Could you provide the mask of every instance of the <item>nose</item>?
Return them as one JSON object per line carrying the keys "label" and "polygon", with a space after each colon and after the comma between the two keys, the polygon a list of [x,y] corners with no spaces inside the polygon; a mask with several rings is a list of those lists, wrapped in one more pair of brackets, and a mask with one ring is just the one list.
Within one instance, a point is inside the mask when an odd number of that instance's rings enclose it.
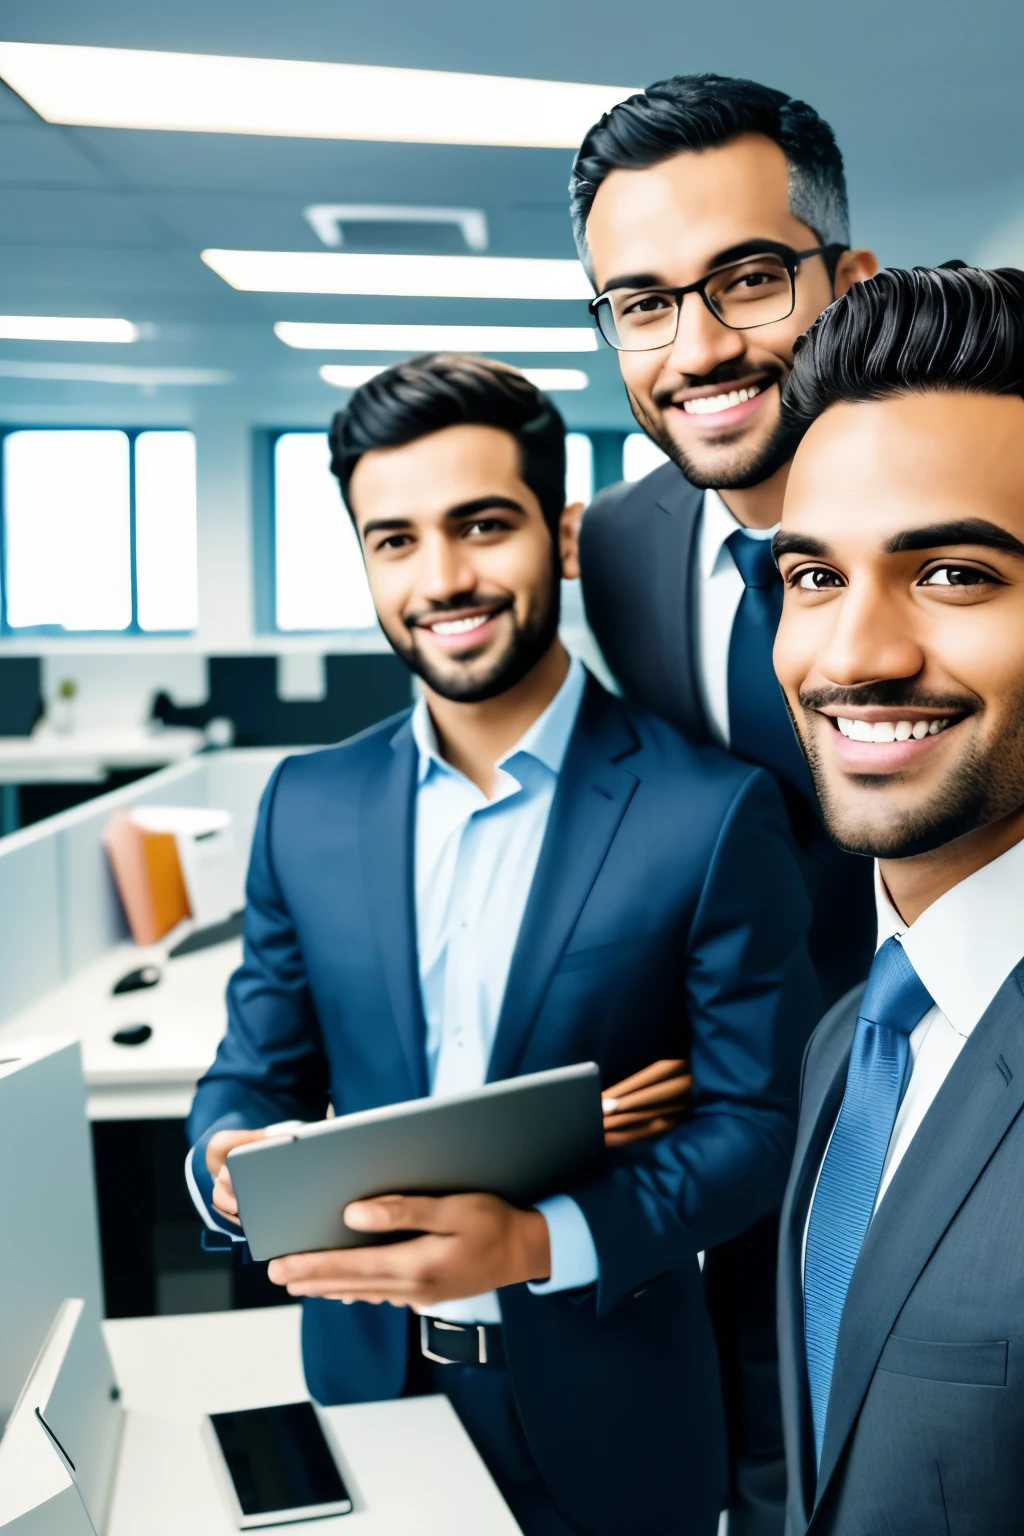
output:
{"label": "nose", "polygon": [[912,615],[890,588],[879,582],[852,580],[840,599],[828,605],[834,618],[817,652],[816,671],[836,686],[853,687],[875,682],[916,677],[925,668],[926,656],[913,631]]}
{"label": "nose", "polygon": [[474,590],[478,581],[466,542],[440,531],[423,539],[418,584],[422,596],[426,601],[437,604]]}
{"label": "nose", "polygon": [[741,358],[748,348],[742,332],[733,330],[723,324],[710,312],[698,293],[691,293],[682,298],[676,337],[666,360],[666,366],[672,371],[699,378],[704,377],[723,364]]}

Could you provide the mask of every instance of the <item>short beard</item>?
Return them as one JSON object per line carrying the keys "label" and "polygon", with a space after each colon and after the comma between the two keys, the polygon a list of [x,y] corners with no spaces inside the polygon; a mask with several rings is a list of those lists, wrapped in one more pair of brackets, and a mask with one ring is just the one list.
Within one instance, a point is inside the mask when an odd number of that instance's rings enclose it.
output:
{"label": "short beard", "polygon": [[[814,746],[803,743],[827,832],[843,851],[881,859],[903,859],[929,854],[966,835],[993,824],[1019,811],[1024,803],[1024,689],[1007,712],[997,747],[984,751],[974,742],[966,749],[929,800],[912,810],[904,810],[886,819],[882,799],[878,826],[851,826],[842,813],[841,797],[833,794]],[[904,685],[882,686],[860,691],[859,703],[896,707],[912,703],[920,707],[948,709],[951,700],[935,701],[913,696]],[[853,776],[860,787],[883,795],[891,779],[887,776],[862,775]],[[959,700],[954,711],[963,715],[965,700]]]}
{"label": "short beard", "polygon": [[[793,457],[802,434],[789,425],[782,413],[768,440],[758,449],[752,450],[746,457],[738,456],[727,469],[703,470],[678,444],[669,434],[660,421],[649,416],[631,392],[627,391],[632,412],[639,426],[681,471],[693,486],[701,490],[743,490],[764,483]],[[783,382],[781,377],[773,381],[781,390]]]}
{"label": "short beard", "polygon": [[[560,568],[556,566],[552,571],[549,589],[531,611],[522,626],[516,625],[509,645],[484,676],[460,676],[440,673],[423,656],[416,645],[385,631],[385,635],[397,655],[436,695],[457,703],[475,704],[497,697],[515,687],[539,662],[548,651],[557,637],[560,618]],[[447,606],[445,612],[455,612],[460,607],[470,608],[478,605],[472,593],[464,599]]]}

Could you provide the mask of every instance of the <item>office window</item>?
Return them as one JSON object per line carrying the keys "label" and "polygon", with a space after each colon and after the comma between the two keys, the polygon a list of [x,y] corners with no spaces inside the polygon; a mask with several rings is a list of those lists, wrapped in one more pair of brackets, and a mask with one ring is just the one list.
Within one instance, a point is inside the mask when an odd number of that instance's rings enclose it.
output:
{"label": "office window", "polygon": [[273,461],[275,604],[276,627],[283,631],[308,631],[366,629],[377,624],[357,537],[331,471],[328,441],[326,433],[286,432],[275,439]]}
{"label": "office window", "polygon": [[586,433],[569,432],[566,439],[566,504],[581,502],[587,507],[592,502],[594,491],[594,457],[592,440]]}
{"label": "office window", "polygon": [[191,432],[163,431],[17,429],[2,434],[2,536],[2,631],[97,632],[178,632],[194,629],[197,619],[195,448]]}
{"label": "office window", "polygon": [[627,435],[623,444],[623,478],[627,481],[635,481],[645,476],[661,464],[668,462],[667,455],[659,448],[643,433],[636,432]]}
{"label": "office window", "polygon": [[[358,540],[334,477],[330,474],[328,438],[324,433],[293,431],[280,433],[273,442],[272,467],[274,626],[278,631],[320,631],[368,629],[377,625]],[[575,432],[567,435],[566,501],[590,502],[593,494],[593,447],[588,434]]]}

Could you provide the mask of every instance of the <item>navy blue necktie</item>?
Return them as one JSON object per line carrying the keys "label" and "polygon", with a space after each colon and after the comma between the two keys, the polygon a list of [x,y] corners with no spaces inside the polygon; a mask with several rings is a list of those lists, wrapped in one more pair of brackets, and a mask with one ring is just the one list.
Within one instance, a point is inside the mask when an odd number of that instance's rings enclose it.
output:
{"label": "navy blue necktie", "polygon": [[814,802],[813,789],[772,664],[772,651],[783,604],[783,584],[771,551],[772,539],[752,537],[740,528],[725,541],[745,586],[733,623],[728,656],[728,699],[730,748],[734,753],[779,775]]}
{"label": "navy blue necktie", "polygon": [[840,1322],[850,1282],[874,1208],[885,1158],[903,1091],[909,1055],[909,1035],[934,1003],[897,939],[891,937],[880,947],[873,962],[856,1025],[843,1102],[820,1173],[808,1224],[804,1277],[805,1344],[817,1457],[820,1462]]}

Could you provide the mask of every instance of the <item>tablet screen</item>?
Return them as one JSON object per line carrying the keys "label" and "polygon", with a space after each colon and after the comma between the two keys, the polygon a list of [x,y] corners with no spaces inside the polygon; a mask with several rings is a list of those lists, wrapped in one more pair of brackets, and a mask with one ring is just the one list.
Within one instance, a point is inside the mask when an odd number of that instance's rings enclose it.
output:
{"label": "tablet screen", "polygon": [[351,1507],[346,1488],[312,1405],[309,1401],[209,1416],[233,1482],[243,1517],[257,1517],[331,1506],[334,1513]]}

